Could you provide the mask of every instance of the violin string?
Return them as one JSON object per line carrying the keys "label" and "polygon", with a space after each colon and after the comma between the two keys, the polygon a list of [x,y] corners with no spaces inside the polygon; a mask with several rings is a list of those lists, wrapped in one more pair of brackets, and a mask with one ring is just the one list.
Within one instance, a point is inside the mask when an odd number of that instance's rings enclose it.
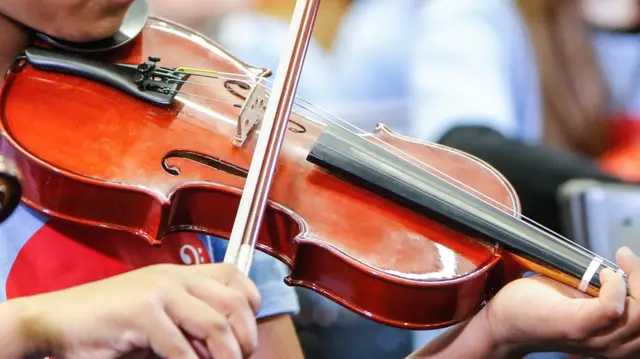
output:
{"label": "violin string", "polygon": [[[568,243],[560,243],[566,247],[568,246],[571,249],[575,251],[577,249],[582,251],[585,248],[574,246],[572,242],[568,241],[566,242]],[[617,266],[613,263],[603,258],[603,262],[608,266],[612,268],[617,268]],[[228,104],[228,102],[219,100],[217,99],[208,98],[209,99]],[[207,98],[206,96],[193,95],[196,96],[204,98]],[[589,253],[584,254],[584,250],[582,255],[589,255]],[[194,94],[184,93],[184,94],[188,95],[192,95]],[[595,254],[591,253],[592,256],[597,257]],[[256,110],[246,109],[250,111],[254,111]],[[384,145],[388,145],[387,143],[383,142]],[[527,219],[525,216],[525,220]],[[474,190],[473,188],[470,189]],[[481,195],[483,195],[482,192]]]}
{"label": "violin string", "polygon": [[[209,96],[199,95],[182,91],[180,91],[172,90],[173,93],[184,95],[201,98],[201,99],[213,101],[228,105],[239,108],[242,108],[242,104],[219,99],[210,97]],[[247,110],[257,112],[257,111],[248,108]]]}
{"label": "violin string", "polygon": [[[512,209],[490,197],[478,191],[474,188],[443,172],[429,165],[409,154],[377,138],[373,137],[374,140],[378,141],[381,145],[389,147],[400,152],[427,167],[434,170],[443,176],[469,189],[473,194],[477,198],[484,201],[488,204],[497,209],[513,213]],[[588,255],[600,258],[600,257],[586,248],[577,245],[573,242],[556,233],[551,230],[520,214],[519,217],[525,225],[535,227],[552,235],[552,238],[567,248],[580,251],[583,255]],[[355,132],[345,128],[342,124],[328,118],[298,103],[296,105],[324,119],[324,120],[340,126],[346,130]],[[614,268],[617,266],[608,260],[601,258],[606,264]],[[212,87],[211,85],[207,85],[191,82],[192,84],[200,86]],[[209,98],[205,96],[198,96],[220,102],[226,102],[217,99]],[[309,102],[300,98],[304,102],[305,102],[319,110],[323,111]],[[347,122],[332,115],[327,112],[327,114],[334,117],[341,122]],[[225,79],[225,77],[216,76],[217,79]],[[362,130],[358,129],[363,134],[368,134]],[[348,123],[347,124],[357,129],[357,127]],[[486,201],[495,202],[498,206]],[[188,95],[197,96],[197,95],[184,93]],[[257,112],[251,109],[246,110]],[[478,195],[485,198],[478,198]],[[387,148],[383,150],[389,151]]]}
{"label": "violin string", "polygon": [[[514,210],[479,191],[463,182],[416,158],[412,155],[376,137],[369,137],[378,142],[377,146],[390,153],[390,149],[380,147],[383,146],[388,147],[399,152],[444,177],[468,189],[478,199],[488,204],[494,208],[512,214]],[[336,116],[325,111],[299,96],[295,96],[297,101],[293,104],[311,113],[325,121],[338,126],[354,134],[369,135],[369,133],[343,120]],[[597,257],[613,268],[618,268],[615,264],[608,260],[599,256],[588,249],[579,245],[565,237],[519,213],[518,218],[526,225],[536,228],[549,234],[562,245],[575,251],[579,251],[586,255]],[[238,80],[238,77],[257,80],[257,76],[220,72],[215,71],[216,75],[204,74],[193,72],[184,72],[194,76],[222,80]],[[175,92],[190,96],[198,97],[223,103],[231,104],[230,102],[200,95],[193,94],[182,91],[172,90]],[[217,87],[212,85],[207,85],[190,81],[178,80],[170,80],[173,82],[179,82],[186,83],[197,86],[210,87]],[[261,82],[271,83],[268,79],[259,78],[263,81],[257,81],[256,86],[262,86],[268,91],[269,87]],[[325,114],[334,118],[333,120],[324,115],[318,113],[306,106],[299,104],[303,102],[315,109],[325,112]],[[346,128],[345,125],[355,128],[357,131]],[[400,158],[413,165],[407,158]],[[251,109],[246,109],[257,113],[258,111]],[[256,97],[265,100],[269,99]]]}
{"label": "violin string", "polygon": [[[260,79],[265,82],[272,83],[269,79],[251,74],[243,74],[227,72],[219,71],[208,71],[200,73],[201,72],[187,71],[179,71],[180,74],[185,74],[198,77],[216,79],[230,79],[232,80],[237,78],[255,80]],[[170,80],[171,81],[180,82],[184,82],[184,80],[174,80]]]}
{"label": "violin string", "polygon": [[[425,163],[405,152],[377,138],[372,138],[375,140],[380,141],[382,145],[391,147],[395,150],[397,150],[426,166],[455,181],[471,190],[476,192],[484,197],[488,200],[492,201],[496,204],[503,207],[501,210],[512,212],[513,210],[505,205],[465,184],[443,172]],[[369,133],[327,112],[328,115],[333,117],[337,120],[332,120],[296,102],[294,105],[308,111],[316,116],[321,118],[350,132],[354,133],[358,132],[365,135]],[[228,103],[229,102],[209,97],[187,93],[181,90],[176,92],[192,96],[224,103]],[[199,86],[212,88],[217,86],[203,84],[187,81],[179,81],[179,82],[191,84]],[[298,96],[295,97],[321,111],[324,111]],[[218,79],[233,79],[225,77],[206,75],[206,77]],[[344,125],[348,125],[356,129],[358,131],[354,131],[345,127]],[[251,109],[246,109],[257,113],[258,111]],[[258,98],[267,101],[269,99],[257,97]]]}
{"label": "violin string", "polygon": [[[441,173],[442,175],[447,176],[451,179],[458,182],[462,185],[467,187],[471,190],[479,194],[498,205],[504,207],[503,211],[504,210],[512,211],[512,209],[499,202],[492,198],[487,196],[482,193],[450,176],[445,173]],[[335,124],[342,125],[330,119],[329,119],[306,107],[296,103],[300,107],[307,110],[315,115]],[[181,81],[181,82],[195,85],[199,86],[210,87],[216,87],[211,85],[206,85],[189,81]],[[203,75],[205,77],[220,79],[234,79],[225,76]],[[427,167],[432,167],[428,165],[423,163],[414,157],[413,159],[418,161]],[[315,107],[314,105],[303,99],[297,96],[301,100],[308,103],[312,106]],[[199,97],[220,101],[220,100],[210,98],[203,96],[199,96]],[[379,141],[385,146],[389,146],[389,144],[383,141]],[[366,133],[364,130],[358,129],[362,134]],[[411,156],[404,151],[400,151],[407,155]],[[356,132],[351,130],[344,128],[350,132]],[[396,147],[391,146],[393,149],[398,150]],[[344,121],[336,117],[339,121],[343,122]],[[197,76],[201,74],[193,73]],[[199,95],[191,94],[189,95],[195,96]],[[374,138],[375,141],[380,139]],[[356,128],[358,128],[350,124],[348,124]],[[219,72],[218,74],[224,74]],[[258,86],[262,86],[259,83]],[[334,116],[328,113],[330,116]],[[251,111],[258,112],[253,110]],[[435,170],[442,172],[436,169]]]}
{"label": "violin string", "polygon": [[[494,208],[512,215],[513,209],[481,192],[452,176],[426,163],[412,155],[378,138],[372,137],[382,145],[393,149],[400,152],[426,167],[470,190],[475,197],[480,200],[488,204]],[[585,247],[578,245],[574,242],[550,229],[545,227],[533,220],[519,213],[520,219],[525,225],[536,228],[551,235],[551,237],[566,248],[579,251],[586,255],[599,258],[605,263],[613,268],[618,268],[616,264],[598,255]],[[306,102],[311,106],[333,117],[338,121],[345,121],[333,115],[305,100],[301,99],[302,101]],[[367,134],[364,130],[357,129],[363,133]],[[354,124],[348,124],[353,127],[357,128]],[[403,159],[410,163],[407,159]],[[334,121],[328,120],[334,123]],[[483,198],[478,198],[479,196]]]}

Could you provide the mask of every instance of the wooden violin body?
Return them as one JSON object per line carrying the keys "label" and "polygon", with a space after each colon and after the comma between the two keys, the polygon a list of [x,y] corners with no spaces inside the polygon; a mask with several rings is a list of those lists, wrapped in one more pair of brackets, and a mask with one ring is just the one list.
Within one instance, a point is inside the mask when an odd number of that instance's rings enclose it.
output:
{"label": "wooden violin body", "polygon": [[[192,231],[229,238],[258,132],[257,127],[240,146],[233,141],[251,84],[241,80],[269,76],[268,71],[246,65],[203,36],[171,22],[151,17],[140,37],[125,50],[110,55],[109,62],[139,64],[151,56],[160,56],[162,66],[200,68],[229,74],[227,78],[188,77],[169,106],[154,105],[101,82],[61,72],[36,69],[26,58],[18,59],[6,78],[1,95],[1,153],[16,162],[24,175],[23,203],[48,215],[93,226],[100,226],[133,233],[157,246],[166,234],[179,231]],[[524,268],[513,269],[507,260],[512,255],[476,233],[420,211],[374,189],[340,176],[310,160],[310,152],[319,151],[318,142],[326,134],[327,124],[296,112],[292,115],[260,233],[258,249],[284,262],[291,270],[287,284],[309,288],[362,315],[388,325],[414,329],[436,328],[454,324],[476,313],[505,283],[520,276]],[[444,146],[419,142],[393,133],[381,124],[370,134],[356,136],[365,142],[392,145],[397,156],[437,176],[465,179],[465,185],[446,179],[459,188],[472,187],[506,207],[510,215],[517,218],[520,206],[514,190],[499,173],[478,159]]]}

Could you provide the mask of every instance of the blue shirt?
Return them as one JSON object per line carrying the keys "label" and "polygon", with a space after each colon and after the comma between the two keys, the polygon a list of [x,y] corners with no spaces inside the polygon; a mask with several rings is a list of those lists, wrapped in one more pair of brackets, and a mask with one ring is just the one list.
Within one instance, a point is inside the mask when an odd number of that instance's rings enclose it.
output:
{"label": "blue shirt", "polygon": [[[101,279],[137,268],[158,263],[167,263],[191,265],[201,263],[222,262],[228,242],[211,236],[188,234],[171,236],[161,248],[154,248],[142,238],[119,232],[86,227],[48,218],[22,205],[0,226],[0,300],[62,289]],[[255,256],[250,276],[262,295],[262,305],[258,317],[266,317],[278,314],[295,314],[299,309],[294,289],[285,285],[283,279],[288,273],[281,263],[259,251]]]}

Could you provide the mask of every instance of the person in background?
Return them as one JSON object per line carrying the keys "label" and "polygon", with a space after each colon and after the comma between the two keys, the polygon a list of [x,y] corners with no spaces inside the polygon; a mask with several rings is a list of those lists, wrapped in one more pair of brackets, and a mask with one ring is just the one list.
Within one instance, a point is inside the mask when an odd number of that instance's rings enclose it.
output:
{"label": "person in background", "polygon": [[501,171],[514,186],[520,197],[524,215],[554,231],[564,233],[557,197],[559,188],[570,179],[587,178],[607,182],[622,182],[625,178],[622,173],[605,170],[600,161],[621,139],[615,135],[618,126],[625,126],[640,113],[640,89],[637,85],[640,66],[640,5],[637,1],[618,0],[612,1],[576,0],[486,1],[458,1],[453,4],[435,1],[424,6],[412,59],[411,100],[413,111],[411,118],[411,132],[420,138],[430,138],[480,157]]}

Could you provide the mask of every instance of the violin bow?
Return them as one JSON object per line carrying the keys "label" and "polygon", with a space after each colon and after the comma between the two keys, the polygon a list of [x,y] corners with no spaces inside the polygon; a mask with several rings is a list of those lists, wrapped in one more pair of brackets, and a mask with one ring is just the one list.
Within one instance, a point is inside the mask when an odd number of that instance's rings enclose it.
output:
{"label": "violin bow", "polygon": [[281,57],[274,81],[272,90],[261,125],[256,145],[242,194],[226,252],[224,262],[233,264],[246,275],[250,272],[258,236],[281,148],[286,132],[287,126],[311,36],[319,6],[321,0],[297,0],[290,25],[286,45]]}

